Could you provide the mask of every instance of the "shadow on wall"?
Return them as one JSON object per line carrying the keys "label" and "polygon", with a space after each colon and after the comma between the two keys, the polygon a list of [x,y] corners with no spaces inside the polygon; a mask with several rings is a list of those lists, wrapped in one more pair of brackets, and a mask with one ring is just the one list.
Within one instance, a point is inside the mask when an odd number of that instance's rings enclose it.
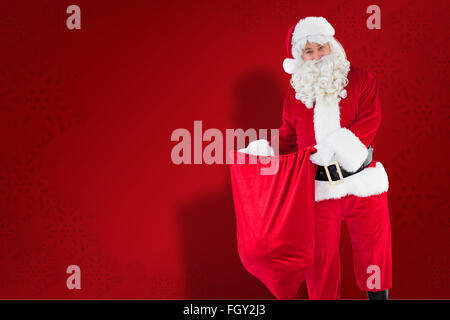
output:
{"label": "shadow on wall", "polygon": [[[228,166],[223,166],[223,172],[225,184],[222,188],[199,196],[191,201],[183,204],[178,209],[178,223],[180,231],[181,246],[183,250],[186,278],[186,299],[274,299],[274,297],[262,283],[242,266],[237,249],[235,214]],[[241,78],[233,90],[235,104],[232,116],[232,124],[235,128],[241,128],[245,130],[249,128],[278,128],[281,124],[281,112],[285,92],[279,85],[276,76],[265,70],[254,70]],[[299,291],[299,296],[307,297],[305,287]]]}

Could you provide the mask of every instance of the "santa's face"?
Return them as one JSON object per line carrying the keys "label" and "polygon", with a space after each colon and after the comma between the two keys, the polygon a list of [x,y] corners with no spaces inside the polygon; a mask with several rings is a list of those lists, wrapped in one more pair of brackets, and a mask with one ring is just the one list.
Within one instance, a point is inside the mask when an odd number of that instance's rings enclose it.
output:
{"label": "santa's face", "polygon": [[330,47],[329,43],[321,44],[315,43],[311,43],[307,41],[305,46],[302,51],[302,58],[304,61],[311,60],[316,60],[320,59],[324,56],[329,54],[331,50],[330,51]]}
{"label": "santa's face", "polygon": [[312,108],[316,100],[320,97],[331,96],[345,98],[346,92],[344,89],[347,83],[347,75],[349,68],[349,62],[345,59],[345,54],[339,50],[337,46],[332,46],[328,43],[321,44],[308,42],[303,49],[303,55],[307,56],[307,59],[301,59],[295,68],[291,78],[291,83],[296,92],[296,98],[304,103],[307,108]]}

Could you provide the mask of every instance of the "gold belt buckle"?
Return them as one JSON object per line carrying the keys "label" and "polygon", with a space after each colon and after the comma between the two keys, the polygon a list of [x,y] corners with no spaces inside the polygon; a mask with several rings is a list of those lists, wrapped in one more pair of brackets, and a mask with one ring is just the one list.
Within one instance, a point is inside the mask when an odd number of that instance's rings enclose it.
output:
{"label": "gold belt buckle", "polygon": [[[333,185],[339,184],[343,182],[344,180],[342,173],[338,164],[335,160],[334,162],[329,163],[329,164],[324,166],[327,177],[330,184]],[[336,169],[340,179],[335,181],[333,181],[329,172],[328,167],[334,165],[336,166]]]}

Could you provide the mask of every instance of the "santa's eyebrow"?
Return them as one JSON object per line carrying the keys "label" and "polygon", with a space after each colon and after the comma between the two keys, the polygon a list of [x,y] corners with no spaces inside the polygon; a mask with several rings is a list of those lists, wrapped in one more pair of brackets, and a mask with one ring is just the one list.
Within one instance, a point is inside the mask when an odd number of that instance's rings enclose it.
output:
{"label": "santa's eyebrow", "polygon": [[[313,49],[308,47],[303,50],[307,51],[305,50],[311,50]],[[322,44],[318,45],[318,47],[323,47],[324,45],[325,44]]]}

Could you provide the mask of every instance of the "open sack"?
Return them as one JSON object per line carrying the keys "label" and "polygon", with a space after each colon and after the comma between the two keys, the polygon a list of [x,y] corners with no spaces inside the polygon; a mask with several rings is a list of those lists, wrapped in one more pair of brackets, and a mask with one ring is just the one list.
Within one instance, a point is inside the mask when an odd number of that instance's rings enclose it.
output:
{"label": "open sack", "polygon": [[[307,147],[295,153],[276,156],[257,156],[234,150],[230,151],[230,169],[233,195],[236,217],[238,250],[241,261],[246,270],[263,282],[277,299],[294,299],[298,290],[304,279],[304,273],[312,263],[314,251],[314,179],[317,166],[310,161],[309,156],[317,150],[313,147]],[[260,174],[267,171],[269,167],[276,168],[269,174]]]}

